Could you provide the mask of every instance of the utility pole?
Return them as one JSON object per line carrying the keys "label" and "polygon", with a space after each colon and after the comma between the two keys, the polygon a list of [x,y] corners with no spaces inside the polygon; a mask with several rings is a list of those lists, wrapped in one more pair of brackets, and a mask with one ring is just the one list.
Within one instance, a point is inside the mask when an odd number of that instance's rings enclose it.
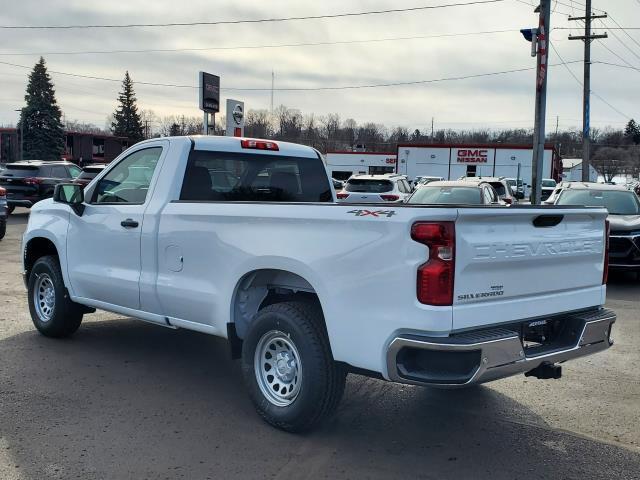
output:
{"label": "utility pole", "polygon": [[569,35],[568,40],[584,40],[584,68],[583,91],[583,140],[582,163],[582,182],[588,182],[590,178],[590,80],[590,70],[591,64],[590,53],[590,47],[592,39],[608,38],[607,34],[592,35],[591,30],[591,23],[593,19],[602,18],[607,18],[607,14],[593,15],[591,9],[591,0],[585,0],[585,17],[569,17],[568,21],[577,21],[582,20],[585,24],[584,35],[580,36],[575,36]]}
{"label": "utility pole", "polygon": [[272,69],[271,82],[271,87],[270,106],[270,111],[271,115],[273,115],[273,111],[274,91],[274,80],[275,74],[274,76],[274,72]]}
{"label": "utility pole", "polygon": [[431,126],[431,140],[433,143],[434,135],[434,117],[432,117]]}
{"label": "utility pole", "polygon": [[539,25],[536,33],[536,37],[531,43],[535,42],[537,60],[536,81],[535,122],[534,124],[531,201],[532,204],[541,204],[541,185],[543,173],[545,138],[546,100],[547,86],[548,44],[550,25],[550,20],[551,0],[540,0],[540,4],[535,11],[539,12]]}

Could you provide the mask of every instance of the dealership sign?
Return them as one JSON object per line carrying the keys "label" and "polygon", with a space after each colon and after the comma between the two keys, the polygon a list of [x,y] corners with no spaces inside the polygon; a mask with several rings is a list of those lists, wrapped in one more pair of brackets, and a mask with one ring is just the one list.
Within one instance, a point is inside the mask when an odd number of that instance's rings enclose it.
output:
{"label": "dealership sign", "polygon": [[244,102],[227,98],[226,105],[226,135],[239,137],[244,136],[244,131],[245,115]]}
{"label": "dealership sign", "polygon": [[208,113],[215,113],[219,112],[220,98],[220,78],[215,75],[201,71],[199,74],[199,109]]}
{"label": "dealership sign", "polygon": [[457,163],[471,163],[473,164],[488,163],[488,149],[453,149],[453,153],[456,159]]}

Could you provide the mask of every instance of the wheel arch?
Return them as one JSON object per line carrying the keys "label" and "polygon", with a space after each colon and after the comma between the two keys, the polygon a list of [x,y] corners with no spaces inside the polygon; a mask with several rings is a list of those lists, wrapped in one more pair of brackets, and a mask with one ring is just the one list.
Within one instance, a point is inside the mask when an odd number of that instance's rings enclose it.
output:
{"label": "wheel arch", "polygon": [[321,299],[316,289],[309,281],[299,274],[286,270],[274,268],[262,268],[248,272],[240,278],[233,291],[231,306],[230,319],[234,334],[239,339],[244,338],[246,331],[256,313],[261,309],[271,304],[285,301],[298,299],[317,303],[322,312],[323,311]]}
{"label": "wheel arch", "polygon": [[25,281],[28,281],[29,276],[32,269],[37,260],[43,256],[52,255],[58,256],[60,258],[59,250],[54,241],[47,237],[43,236],[34,236],[25,243],[23,254],[23,264],[25,276]]}

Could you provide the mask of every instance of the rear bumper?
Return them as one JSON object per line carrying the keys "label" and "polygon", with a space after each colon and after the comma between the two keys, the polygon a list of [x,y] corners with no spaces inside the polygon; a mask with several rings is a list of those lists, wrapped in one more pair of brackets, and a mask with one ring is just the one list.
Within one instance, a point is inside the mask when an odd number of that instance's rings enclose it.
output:
{"label": "rear bumper", "polygon": [[417,335],[401,335],[392,340],[387,351],[387,368],[389,379],[400,383],[446,387],[459,387],[482,383],[530,371],[544,363],[559,363],[608,349],[613,343],[611,339],[611,328],[616,319],[616,314],[607,308],[552,317],[547,321],[562,322],[567,326],[563,331],[562,337],[546,346],[530,347],[525,345],[521,328],[524,324],[540,323],[531,320],[498,328],[470,331],[444,338],[433,338]]}

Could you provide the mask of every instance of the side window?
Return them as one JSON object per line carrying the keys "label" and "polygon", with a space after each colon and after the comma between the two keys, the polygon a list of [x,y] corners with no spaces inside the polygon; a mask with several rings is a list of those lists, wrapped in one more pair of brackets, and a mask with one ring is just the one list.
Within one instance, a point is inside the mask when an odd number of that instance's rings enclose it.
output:
{"label": "side window", "polygon": [[194,150],[190,154],[179,200],[196,201],[249,201],[272,202],[332,202],[331,189],[326,171],[320,158],[303,158],[284,156],[244,153],[221,152]]}
{"label": "side window", "polygon": [[52,167],[51,165],[52,172],[51,176],[54,178],[69,178],[69,175],[66,169],[63,165],[53,165]]}
{"label": "side window", "polygon": [[483,185],[483,191],[485,202],[483,203],[488,204],[494,203],[493,202],[493,195],[490,189],[490,188],[485,185],[484,187]]}
{"label": "side window", "polygon": [[44,178],[49,178],[53,177],[52,172],[52,166],[40,166],[38,170],[38,176]]}
{"label": "side window", "polygon": [[407,193],[406,189],[405,188],[404,182],[401,180],[400,179],[397,183],[398,189],[401,193]]}
{"label": "side window", "polygon": [[97,204],[104,203],[122,203],[141,204],[145,202],[150,183],[162,151],[162,147],[153,147],[134,152],[122,160],[104,177],[100,181],[95,190],[92,202]]}
{"label": "side window", "polygon": [[82,172],[82,169],[74,165],[68,165],[68,167],[71,177],[74,178],[78,177]]}
{"label": "side window", "polygon": [[411,193],[411,187],[408,181],[407,180],[403,180],[403,181],[405,188],[406,192],[404,193]]}

